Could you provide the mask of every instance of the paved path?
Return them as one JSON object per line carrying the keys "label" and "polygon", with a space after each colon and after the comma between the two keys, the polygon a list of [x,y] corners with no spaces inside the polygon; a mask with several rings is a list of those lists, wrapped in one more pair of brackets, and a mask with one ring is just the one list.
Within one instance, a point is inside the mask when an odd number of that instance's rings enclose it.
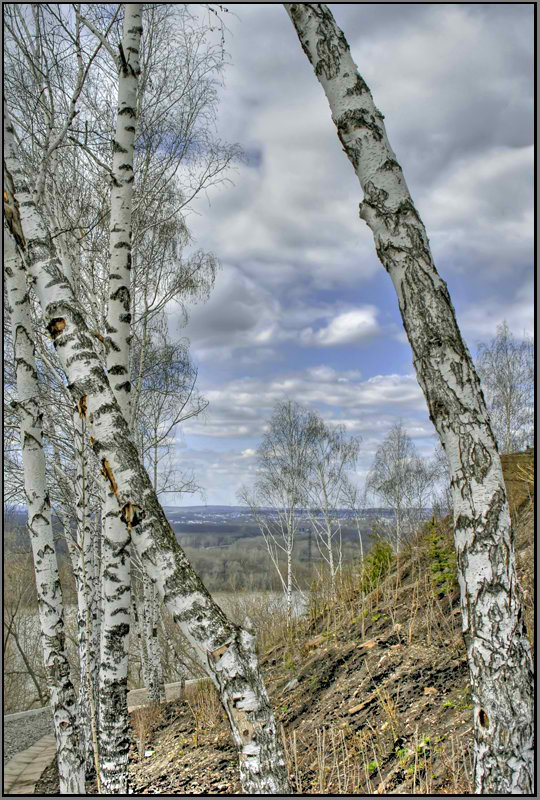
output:
{"label": "paved path", "polygon": [[55,734],[50,734],[43,737],[36,743],[26,750],[18,754],[5,765],[4,771],[3,794],[33,795],[36,783],[45,769],[54,759],[56,752]]}
{"label": "paved path", "polygon": [[[56,753],[55,734],[48,734],[26,750],[19,753],[4,766],[3,795],[33,795],[36,784],[44,770],[48,767],[55,757]],[[147,689],[141,689],[128,692],[128,707],[130,711],[145,705],[148,700]],[[181,683],[172,683],[165,686],[167,700],[173,699],[179,695]],[[186,681],[186,685],[196,683],[198,679]]]}

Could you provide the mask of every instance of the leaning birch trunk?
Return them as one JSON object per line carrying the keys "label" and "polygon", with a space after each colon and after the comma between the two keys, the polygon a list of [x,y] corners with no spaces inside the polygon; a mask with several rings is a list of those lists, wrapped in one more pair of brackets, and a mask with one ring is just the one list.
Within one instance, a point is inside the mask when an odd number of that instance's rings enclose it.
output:
{"label": "leaning birch trunk", "polygon": [[51,336],[75,406],[84,410],[92,448],[108,477],[123,520],[144,566],[173,618],[197,653],[202,667],[215,684],[228,717],[239,756],[240,777],[243,793],[289,795],[290,788],[281,741],[258,664],[254,635],[230,623],[211,597],[187,560],[161,507],[148,475],[142,463],[96,350],[94,342],[69,282],[65,277],[50,234],[28,188],[15,145],[13,128],[4,105],[4,135],[5,159],[14,179],[21,210],[24,235],[21,244],[42,310],[43,322]]}
{"label": "leaning birch trunk", "polygon": [[468,349],[461,336],[447,288],[435,269],[425,229],[414,206],[401,169],[388,142],[382,116],[356,66],[344,36],[325,4],[285,4],[301,43],[326,94],[341,143],[356,172],[364,193],[359,215],[373,231],[377,253],[395,285],[404,326],[413,351],[417,377],[427,399],[431,419],[437,430],[451,466],[456,548],[464,635],[468,658],[474,705],[476,792],[491,794],[525,794],[533,792],[533,676],[531,654],[519,598],[511,526],[501,464],[481,389]]}
{"label": "leaning birch trunk", "polygon": [[[71,680],[65,642],[63,601],[53,536],[49,495],[46,483],[45,457],[42,442],[42,406],[37,375],[28,290],[23,262],[12,234],[4,228],[4,251],[6,284],[12,325],[17,381],[17,407],[20,418],[21,442],[25,490],[28,508],[27,526],[31,542],[36,579],[42,648],[55,731],[61,794],[85,794],[84,762],[81,755],[76,710],[76,696]],[[4,192],[5,211],[9,209],[16,218],[17,212],[13,196],[6,188]]]}
{"label": "leaning birch trunk", "polygon": [[[109,288],[105,343],[107,375],[125,420],[131,420],[131,385],[129,377],[129,345],[131,337],[131,266],[132,208],[134,173],[133,166],[136,125],[142,4],[125,4],[124,31],[118,62],[118,109],[113,151],[110,228]],[[110,794],[126,794],[130,731],[127,698],[131,578],[130,547],[132,537],[119,515],[119,509],[111,482],[103,469],[106,486],[105,492],[103,536],[103,611],[101,637],[100,678],[100,735],[99,740],[101,783],[103,791]]]}

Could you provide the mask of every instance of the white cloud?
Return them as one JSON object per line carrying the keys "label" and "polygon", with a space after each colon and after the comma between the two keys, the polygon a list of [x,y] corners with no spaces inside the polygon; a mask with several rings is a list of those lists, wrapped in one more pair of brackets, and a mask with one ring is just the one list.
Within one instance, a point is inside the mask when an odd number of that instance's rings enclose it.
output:
{"label": "white cloud", "polygon": [[[377,322],[378,310],[373,304],[351,309],[344,303],[319,303],[310,306],[304,301],[292,299],[286,306],[265,288],[233,266],[226,264],[218,274],[215,287],[208,301],[190,309],[188,325],[182,331],[190,340],[193,353],[199,360],[236,360],[244,366],[280,358],[279,345],[292,346],[330,347],[368,341],[384,333]],[[173,331],[178,314],[172,305],[170,311],[170,327]],[[305,322],[313,323],[306,327]]]}
{"label": "white cloud", "polygon": [[314,332],[312,328],[306,328],[300,334],[302,343],[309,345],[319,345],[325,347],[354,343],[371,338],[381,332],[376,320],[377,310],[374,306],[367,306],[362,309],[358,309],[342,313],[334,318],[327,326]]}
{"label": "white cloud", "polygon": [[395,416],[418,413],[427,418],[424,397],[414,375],[378,375],[362,381],[359,371],[340,371],[324,365],[319,366],[270,378],[241,377],[227,382],[218,387],[204,392],[211,404],[203,420],[193,419],[185,424],[184,430],[186,434],[222,439],[233,439],[245,438],[255,440],[261,437],[263,425],[269,417],[276,402],[289,398],[320,411],[326,419],[338,423],[346,420],[350,429],[369,430],[379,426],[388,430]]}

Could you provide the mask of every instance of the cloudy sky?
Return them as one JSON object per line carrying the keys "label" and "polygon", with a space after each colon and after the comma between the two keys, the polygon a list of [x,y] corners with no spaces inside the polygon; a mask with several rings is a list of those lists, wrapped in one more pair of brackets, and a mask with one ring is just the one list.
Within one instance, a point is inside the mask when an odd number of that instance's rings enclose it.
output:
{"label": "cloudy sky", "polygon": [[[177,465],[194,471],[209,504],[236,504],[237,487],[254,479],[254,453],[276,401],[291,398],[319,411],[327,422],[340,422],[364,441],[356,479],[361,484],[378,446],[400,417],[421,454],[430,456],[437,441],[417,382],[392,283],[376,256],[370,231],[357,214],[362,191],[338,140],[326,99],[281,4],[235,4],[228,15],[226,46],[230,56],[218,118],[219,137],[242,146],[248,159],[233,175],[234,184],[211,191],[188,222],[197,246],[214,252],[222,264],[208,303],[193,307],[184,334],[190,338],[193,357],[199,369],[199,387],[211,403],[205,416],[189,422],[177,436]],[[532,105],[533,51],[533,5],[508,4],[329,4],[349,42],[354,59],[385,119],[387,132],[429,236],[437,267],[448,285],[461,330],[474,358],[477,343],[495,336],[497,324],[506,319],[514,334],[533,333]],[[198,496],[168,496],[165,503],[188,505],[202,502]],[[171,312],[170,329],[175,330],[176,317]]]}

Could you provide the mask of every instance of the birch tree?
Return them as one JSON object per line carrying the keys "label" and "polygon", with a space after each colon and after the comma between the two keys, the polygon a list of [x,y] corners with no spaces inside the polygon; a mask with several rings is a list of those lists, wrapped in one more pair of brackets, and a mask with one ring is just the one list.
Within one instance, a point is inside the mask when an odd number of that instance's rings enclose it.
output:
{"label": "birch tree", "polygon": [[[130,360],[128,339],[139,329],[145,345],[151,338],[152,321],[171,300],[204,297],[212,285],[216,267],[214,256],[198,251],[186,260],[178,252],[189,239],[181,212],[199,192],[222,179],[222,173],[239,151],[212,139],[211,120],[216,101],[215,73],[219,71],[220,56],[216,49],[205,45],[205,28],[195,29],[184,6],[171,18],[171,8],[150,7],[150,27],[141,53],[145,70],[140,90],[130,109],[142,112],[142,130],[137,134],[128,106],[120,104],[112,168],[109,164],[110,129],[114,124],[114,65],[126,66],[133,57],[125,40],[116,51],[112,41],[119,38],[118,21],[120,7],[96,5],[65,12],[61,6],[8,9],[8,86],[13,104],[17,104],[17,120],[26,164],[38,171],[38,199],[55,236],[59,254],[77,300],[84,304],[90,330],[118,388]],[[127,541],[125,527],[115,529],[115,503],[103,512],[105,561],[110,561],[103,574],[108,583],[102,644],[118,633],[119,604],[127,625],[126,581],[117,580],[127,564],[121,545]],[[114,685],[125,695],[126,646],[120,658],[102,657],[94,639],[100,632],[101,611],[93,594],[91,600],[92,674],[101,661],[102,690],[110,693]],[[113,766],[106,767],[117,782],[126,758],[127,708],[109,716],[110,724],[100,725]],[[81,529],[70,550],[76,575],[83,578],[88,567],[88,548],[98,543]],[[137,137],[136,159],[140,177],[136,188],[123,151],[128,137]],[[173,424],[196,412],[195,374],[183,402],[184,417],[177,416]],[[81,683],[79,710],[84,720],[92,716],[84,698],[85,681]],[[59,512],[63,518],[76,504],[69,493],[61,501]],[[74,448],[75,467],[63,477],[81,475],[81,450]],[[56,370],[55,358],[45,346],[42,353],[48,369]],[[128,401],[139,396],[124,380],[124,393]],[[122,307],[126,287],[133,286],[128,310]],[[125,246],[130,243],[132,270],[126,269]],[[186,476],[179,489],[186,491],[194,482]],[[112,214],[107,191],[107,179],[112,183]],[[162,451],[161,430],[152,452]],[[111,228],[111,246],[107,257],[107,228]],[[57,419],[59,409],[54,400],[49,407]],[[134,425],[137,411],[132,403],[131,420]],[[71,422],[61,424],[73,436]],[[80,609],[85,608],[88,598],[80,597]],[[87,560],[81,563],[81,541]],[[145,268],[132,269],[139,260]],[[81,665],[84,669],[85,655],[81,649]],[[81,643],[83,648],[83,621],[81,617]],[[79,426],[85,422],[77,411]],[[72,61],[64,55],[72,50]],[[108,288],[109,272],[114,276]],[[61,146],[63,159],[57,158]]]}
{"label": "birch tree", "polygon": [[56,739],[61,794],[83,794],[85,788],[84,765],[79,746],[79,732],[76,711],[76,696],[70,676],[70,669],[65,646],[64,613],[52,527],[49,496],[46,483],[45,460],[42,443],[42,420],[41,399],[36,369],[26,273],[19,248],[25,243],[11,177],[4,169],[4,215],[7,225],[4,229],[4,250],[6,283],[8,292],[16,368],[17,394],[17,408],[20,418],[21,444],[28,513],[27,527],[32,547],[36,580],[41,638]]}
{"label": "birch tree", "polygon": [[509,453],[518,451],[534,440],[534,345],[532,339],[526,337],[518,341],[504,321],[497,329],[496,335],[488,342],[478,343],[477,370],[481,380],[490,416],[492,428],[501,453]]}
{"label": "birch tree", "polygon": [[231,624],[210,596],[183,553],[168,522],[134,444],[128,426],[113,392],[85,320],[85,315],[64,273],[53,240],[28,184],[18,156],[13,127],[4,105],[5,164],[13,177],[16,198],[21,209],[23,237],[18,244],[22,251],[43,313],[43,323],[50,335],[67,381],[73,404],[86,419],[91,446],[105,473],[118,504],[120,515],[145,568],[173,617],[198,655],[202,667],[215,684],[228,717],[238,753],[242,789],[249,794],[289,794],[290,788],[280,737],[258,665],[253,634]]}
{"label": "birch tree", "polygon": [[394,513],[395,540],[394,549],[396,553],[400,552],[403,540],[413,527],[421,518],[422,512],[429,500],[429,493],[435,481],[435,474],[424,460],[419,457],[412,441],[405,429],[403,422],[399,420],[391,428],[383,443],[377,449],[374,460],[366,482],[367,489],[380,498]]}
{"label": "birch tree", "polygon": [[323,560],[327,563],[330,579],[331,593],[335,594],[336,577],[342,566],[341,527],[340,509],[344,506],[350,494],[348,472],[353,469],[356,463],[361,442],[354,438],[347,438],[344,426],[329,427],[317,414],[313,439],[310,469],[307,484],[307,496],[310,522],[316,533],[316,541]]}
{"label": "birch tree", "polygon": [[[292,559],[298,524],[298,513],[307,504],[307,485],[317,427],[317,416],[294,401],[288,400],[277,403],[268,425],[268,429],[257,451],[257,478],[253,488],[242,487],[239,493],[240,500],[248,505],[263,537],[272,562],[277,571],[285,594],[287,623],[292,619],[292,597],[294,582]],[[285,557],[285,569],[281,564]]]}
{"label": "birch tree", "polygon": [[382,116],[351,55],[347,40],[325,4],[284,4],[303,48],[327,97],[340,142],[357,175],[364,194],[359,216],[372,230],[377,254],[395,286],[404,327],[411,345],[417,377],[427,401],[430,416],[450,462],[454,510],[454,530],[464,634],[472,688],[475,741],[475,789],[480,794],[525,794],[533,792],[533,678],[531,654],[526,634],[517,581],[512,530],[500,459],[479,380],[468,349],[462,338],[446,284],[435,269],[425,228],[413,203],[400,166],[388,140]]}
{"label": "birch tree", "polygon": [[[111,176],[109,281],[107,314],[104,340],[107,376],[124,419],[130,426],[132,404],[129,360],[132,322],[131,304],[132,212],[134,177],[134,149],[136,137],[138,77],[140,73],[139,53],[142,30],[142,4],[128,2],[124,7],[124,31],[118,58],[118,106]],[[108,793],[127,794],[127,768],[130,738],[130,729],[127,702],[127,685],[131,599],[130,531],[120,518],[113,485],[107,467],[103,465],[103,475],[106,486],[103,513],[102,559],[104,566],[102,573],[102,591],[103,603],[100,656],[100,716],[99,757],[101,788]]]}

